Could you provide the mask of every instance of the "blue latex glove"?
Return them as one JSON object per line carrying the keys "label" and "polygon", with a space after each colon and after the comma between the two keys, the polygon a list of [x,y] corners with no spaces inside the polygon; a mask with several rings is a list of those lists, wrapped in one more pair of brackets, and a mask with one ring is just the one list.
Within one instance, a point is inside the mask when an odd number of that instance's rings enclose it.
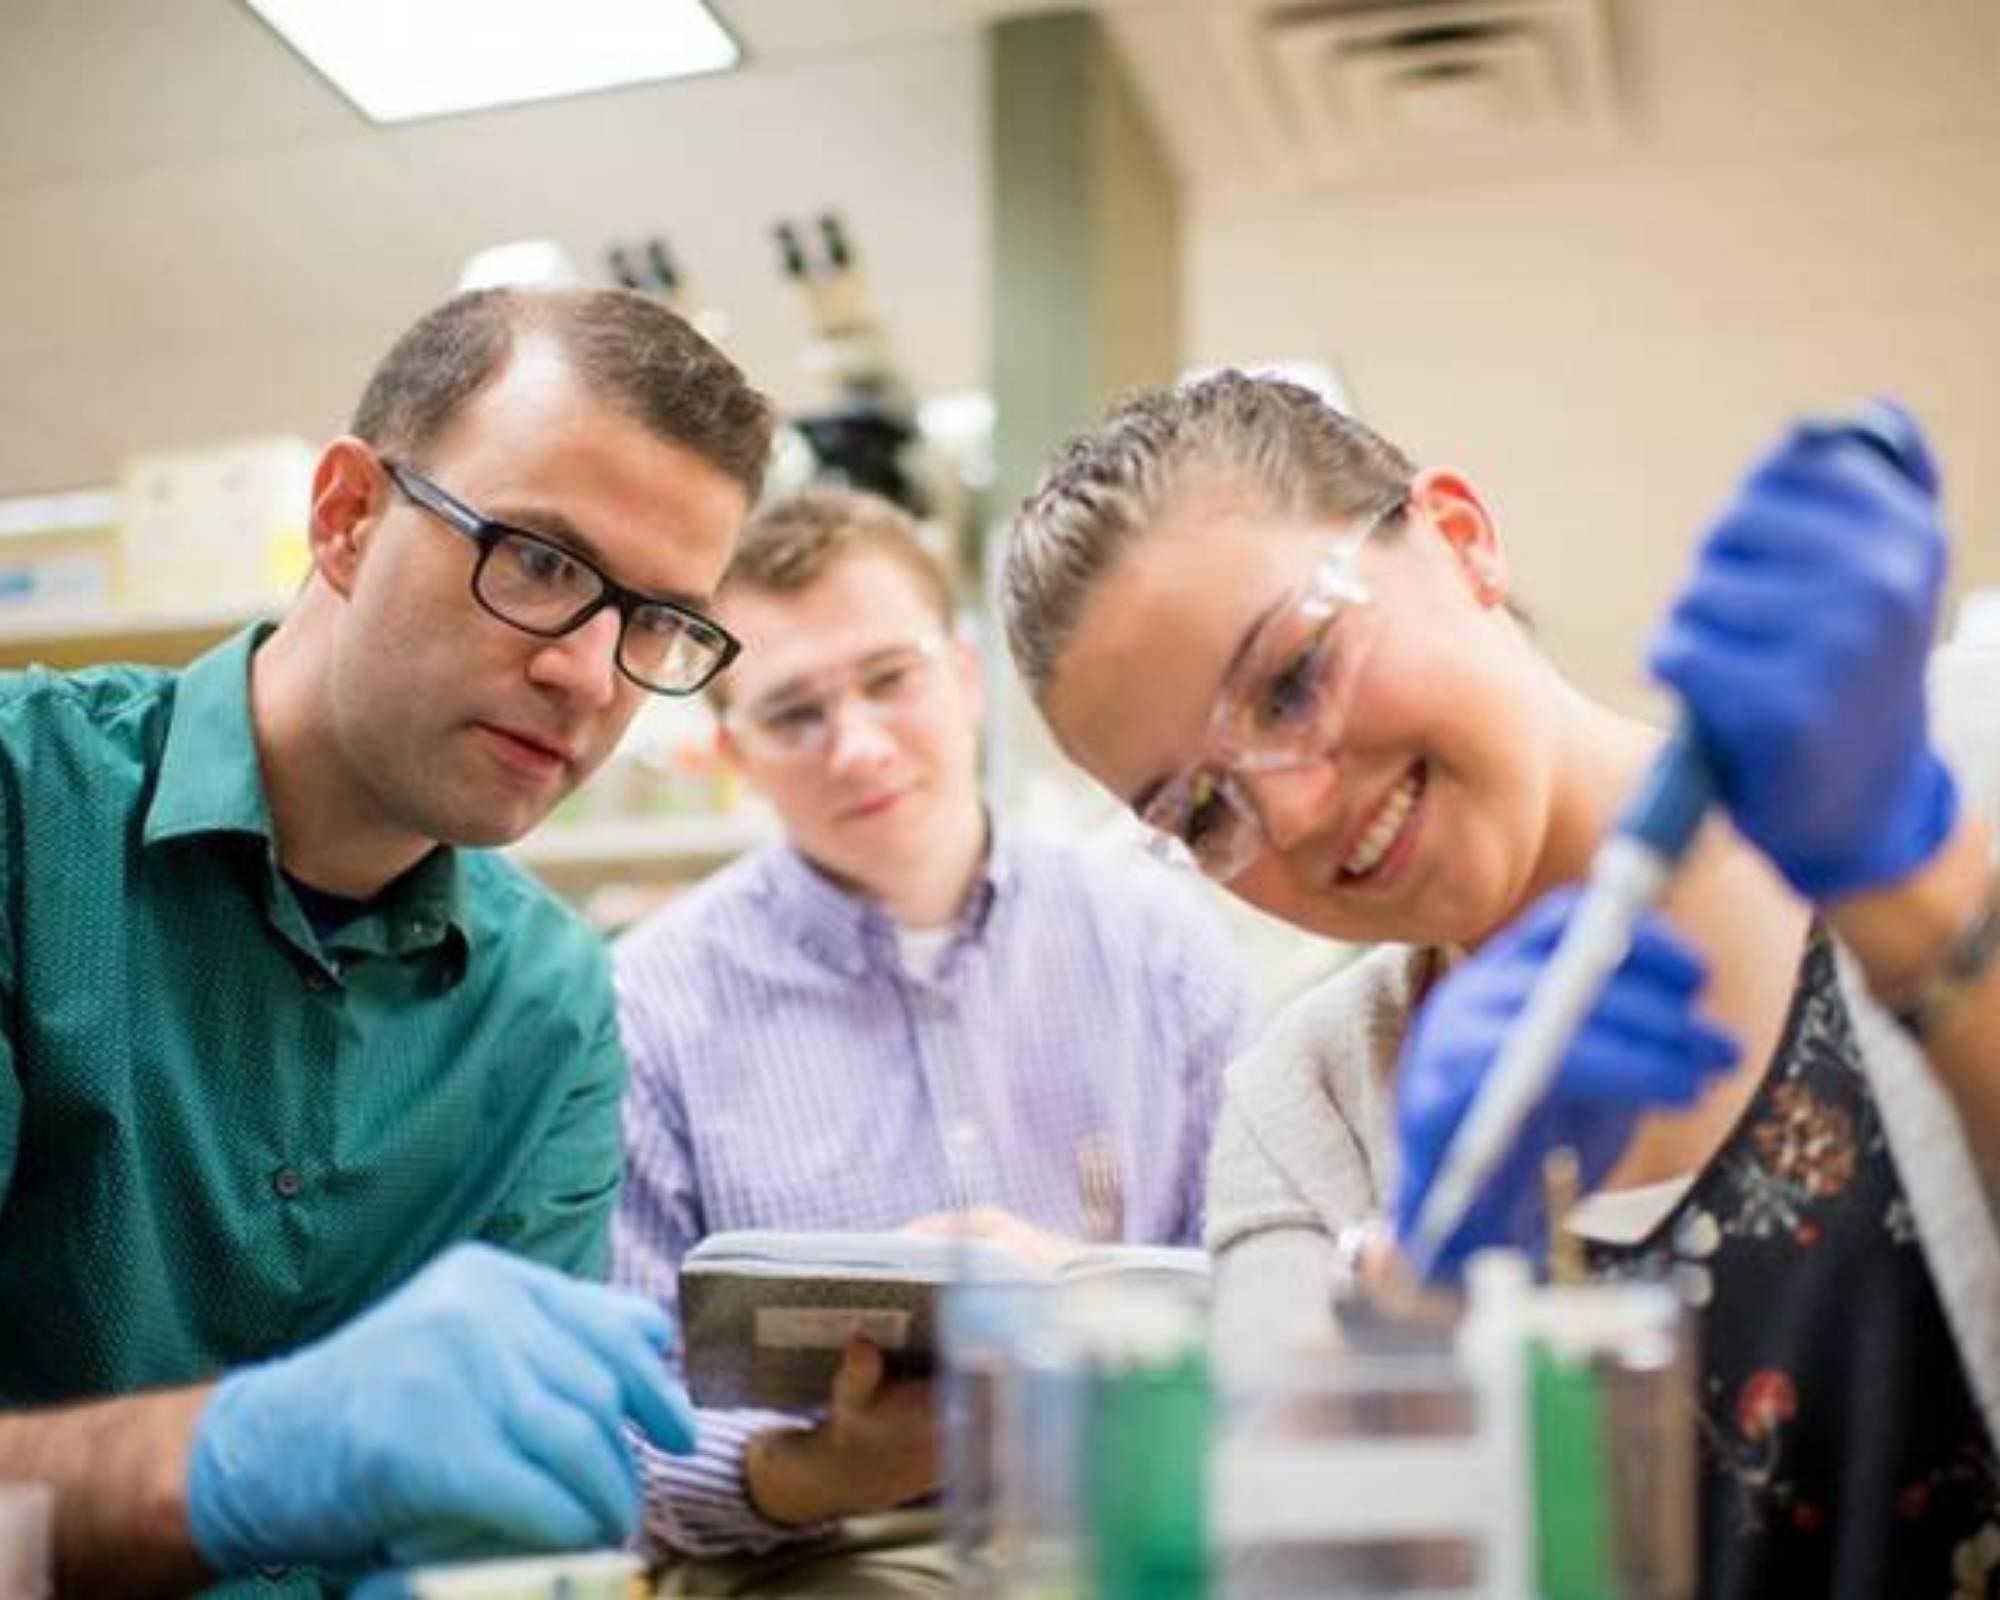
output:
{"label": "blue latex glove", "polygon": [[[1640,923],[1631,949],[1579,1027],[1543,1103],[1524,1125],[1517,1142],[1440,1257],[1436,1270],[1451,1277],[1477,1249],[1506,1244],[1541,1256],[1547,1237],[1542,1168],[1549,1151],[1566,1145],[1577,1153],[1583,1188],[1593,1188],[1618,1161],[1640,1117],[1653,1108],[1689,1106],[1710,1078],[1738,1060],[1735,1042],[1696,1014],[1695,1003],[1706,976],[1699,961],[1659,918],[1649,917]],[[1401,1169],[1395,1203],[1396,1236],[1406,1247],[1450,1142],[1576,905],[1579,891],[1567,887],[1544,898],[1445,979],[1420,1009],[1401,1055],[1394,1086]]]}
{"label": "blue latex glove", "polygon": [[1934,465],[1912,421],[1897,408],[1882,406],[1880,415],[1902,435],[1904,471],[1853,433],[1823,423],[1800,425],[1755,467],[1705,540],[1692,580],[1673,609],[1650,655],[1653,674],[1676,690],[1703,732],[1732,820],[1805,896],[1821,901],[1896,882],[1930,858],[1956,821],[1956,788],[1928,741],[1924,681],[1946,563]]}
{"label": "blue latex glove", "polygon": [[384,1301],[316,1345],[226,1377],[198,1419],[187,1490],[190,1530],[203,1557],[224,1573],[272,1562],[311,1564],[336,1572],[502,1552],[621,1544],[636,1526],[640,1489],[624,1426],[628,1420],[663,1449],[684,1453],[694,1446],[694,1414],[661,1360],[671,1329],[659,1306],[638,1296],[577,1280],[482,1245],[459,1245]]}

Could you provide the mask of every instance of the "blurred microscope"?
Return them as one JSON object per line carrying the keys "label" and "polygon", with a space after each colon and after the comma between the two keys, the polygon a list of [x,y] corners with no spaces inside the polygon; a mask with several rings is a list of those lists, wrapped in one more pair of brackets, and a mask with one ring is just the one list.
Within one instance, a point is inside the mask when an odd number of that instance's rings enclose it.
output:
{"label": "blurred microscope", "polygon": [[[975,512],[974,500],[991,475],[991,407],[982,394],[920,401],[896,362],[847,227],[836,213],[825,212],[808,222],[781,219],[772,229],[780,275],[802,307],[807,335],[799,359],[815,395],[786,418],[780,429],[766,491],[773,497],[824,482],[874,492],[894,501],[922,521],[948,557],[954,556]],[[712,340],[728,343],[719,312],[699,305],[665,240],[657,236],[608,248],[604,259],[609,276],[624,287],[657,296]]]}
{"label": "blurred microscope", "polygon": [[938,510],[920,456],[920,436],[912,393],[893,363],[884,331],[843,225],[835,214],[825,213],[810,231],[784,220],[774,226],[780,271],[804,303],[812,332],[802,360],[829,393],[829,402],[790,418],[790,425],[811,453],[811,477],[881,494],[922,519]]}

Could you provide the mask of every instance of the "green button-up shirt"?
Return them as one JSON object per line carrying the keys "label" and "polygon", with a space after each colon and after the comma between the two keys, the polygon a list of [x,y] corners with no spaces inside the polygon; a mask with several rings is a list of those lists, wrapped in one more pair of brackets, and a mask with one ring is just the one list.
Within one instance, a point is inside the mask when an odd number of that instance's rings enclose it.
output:
{"label": "green button-up shirt", "polygon": [[194,1381],[323,1335],[381,1296],[450,1243],[475,1236],[578,1273],[601,1274],[619,1166],[618,1107],[624,1072],[602,942],[557,900],[508,863],[484,852],[438,849],[327,941],[317,939],[279,870],[248,709],[249,659],[262,634],[247,631],[179,673],[128,667],[0,675],[0,1406]]}

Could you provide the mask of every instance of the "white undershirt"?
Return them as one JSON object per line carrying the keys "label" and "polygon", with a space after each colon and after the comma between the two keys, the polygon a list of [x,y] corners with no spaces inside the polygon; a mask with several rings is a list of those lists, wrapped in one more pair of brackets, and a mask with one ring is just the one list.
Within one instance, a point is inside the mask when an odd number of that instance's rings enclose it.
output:
{"label": "white undershirt", "polygon": [[930,978],[935,976],[956,931],[954,926],[915,928],[898,925],[896,931],[900,959],[904,970],[911,975]]}

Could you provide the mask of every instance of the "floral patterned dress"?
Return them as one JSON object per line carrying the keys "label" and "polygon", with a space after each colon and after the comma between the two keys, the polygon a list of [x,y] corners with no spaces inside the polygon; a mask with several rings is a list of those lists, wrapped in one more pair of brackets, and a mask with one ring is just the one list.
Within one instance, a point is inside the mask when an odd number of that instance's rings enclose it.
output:
{"label": "floral patterned dress", "polygon": [[1672,1277],[1702,1313],[1701,1438],[1702,1594],[1712,1600],[1798,1596],[1909,1600],[2000,1600],[2000,1470],[1939,1303],[1836,982],[1832,945],[1817,925],[1810,936],[1792,1010],[1767,1078],[1736,1129],[1676,1208],[1638,1245],[1591,1247],[1592,1270],[1609,1277]]}

